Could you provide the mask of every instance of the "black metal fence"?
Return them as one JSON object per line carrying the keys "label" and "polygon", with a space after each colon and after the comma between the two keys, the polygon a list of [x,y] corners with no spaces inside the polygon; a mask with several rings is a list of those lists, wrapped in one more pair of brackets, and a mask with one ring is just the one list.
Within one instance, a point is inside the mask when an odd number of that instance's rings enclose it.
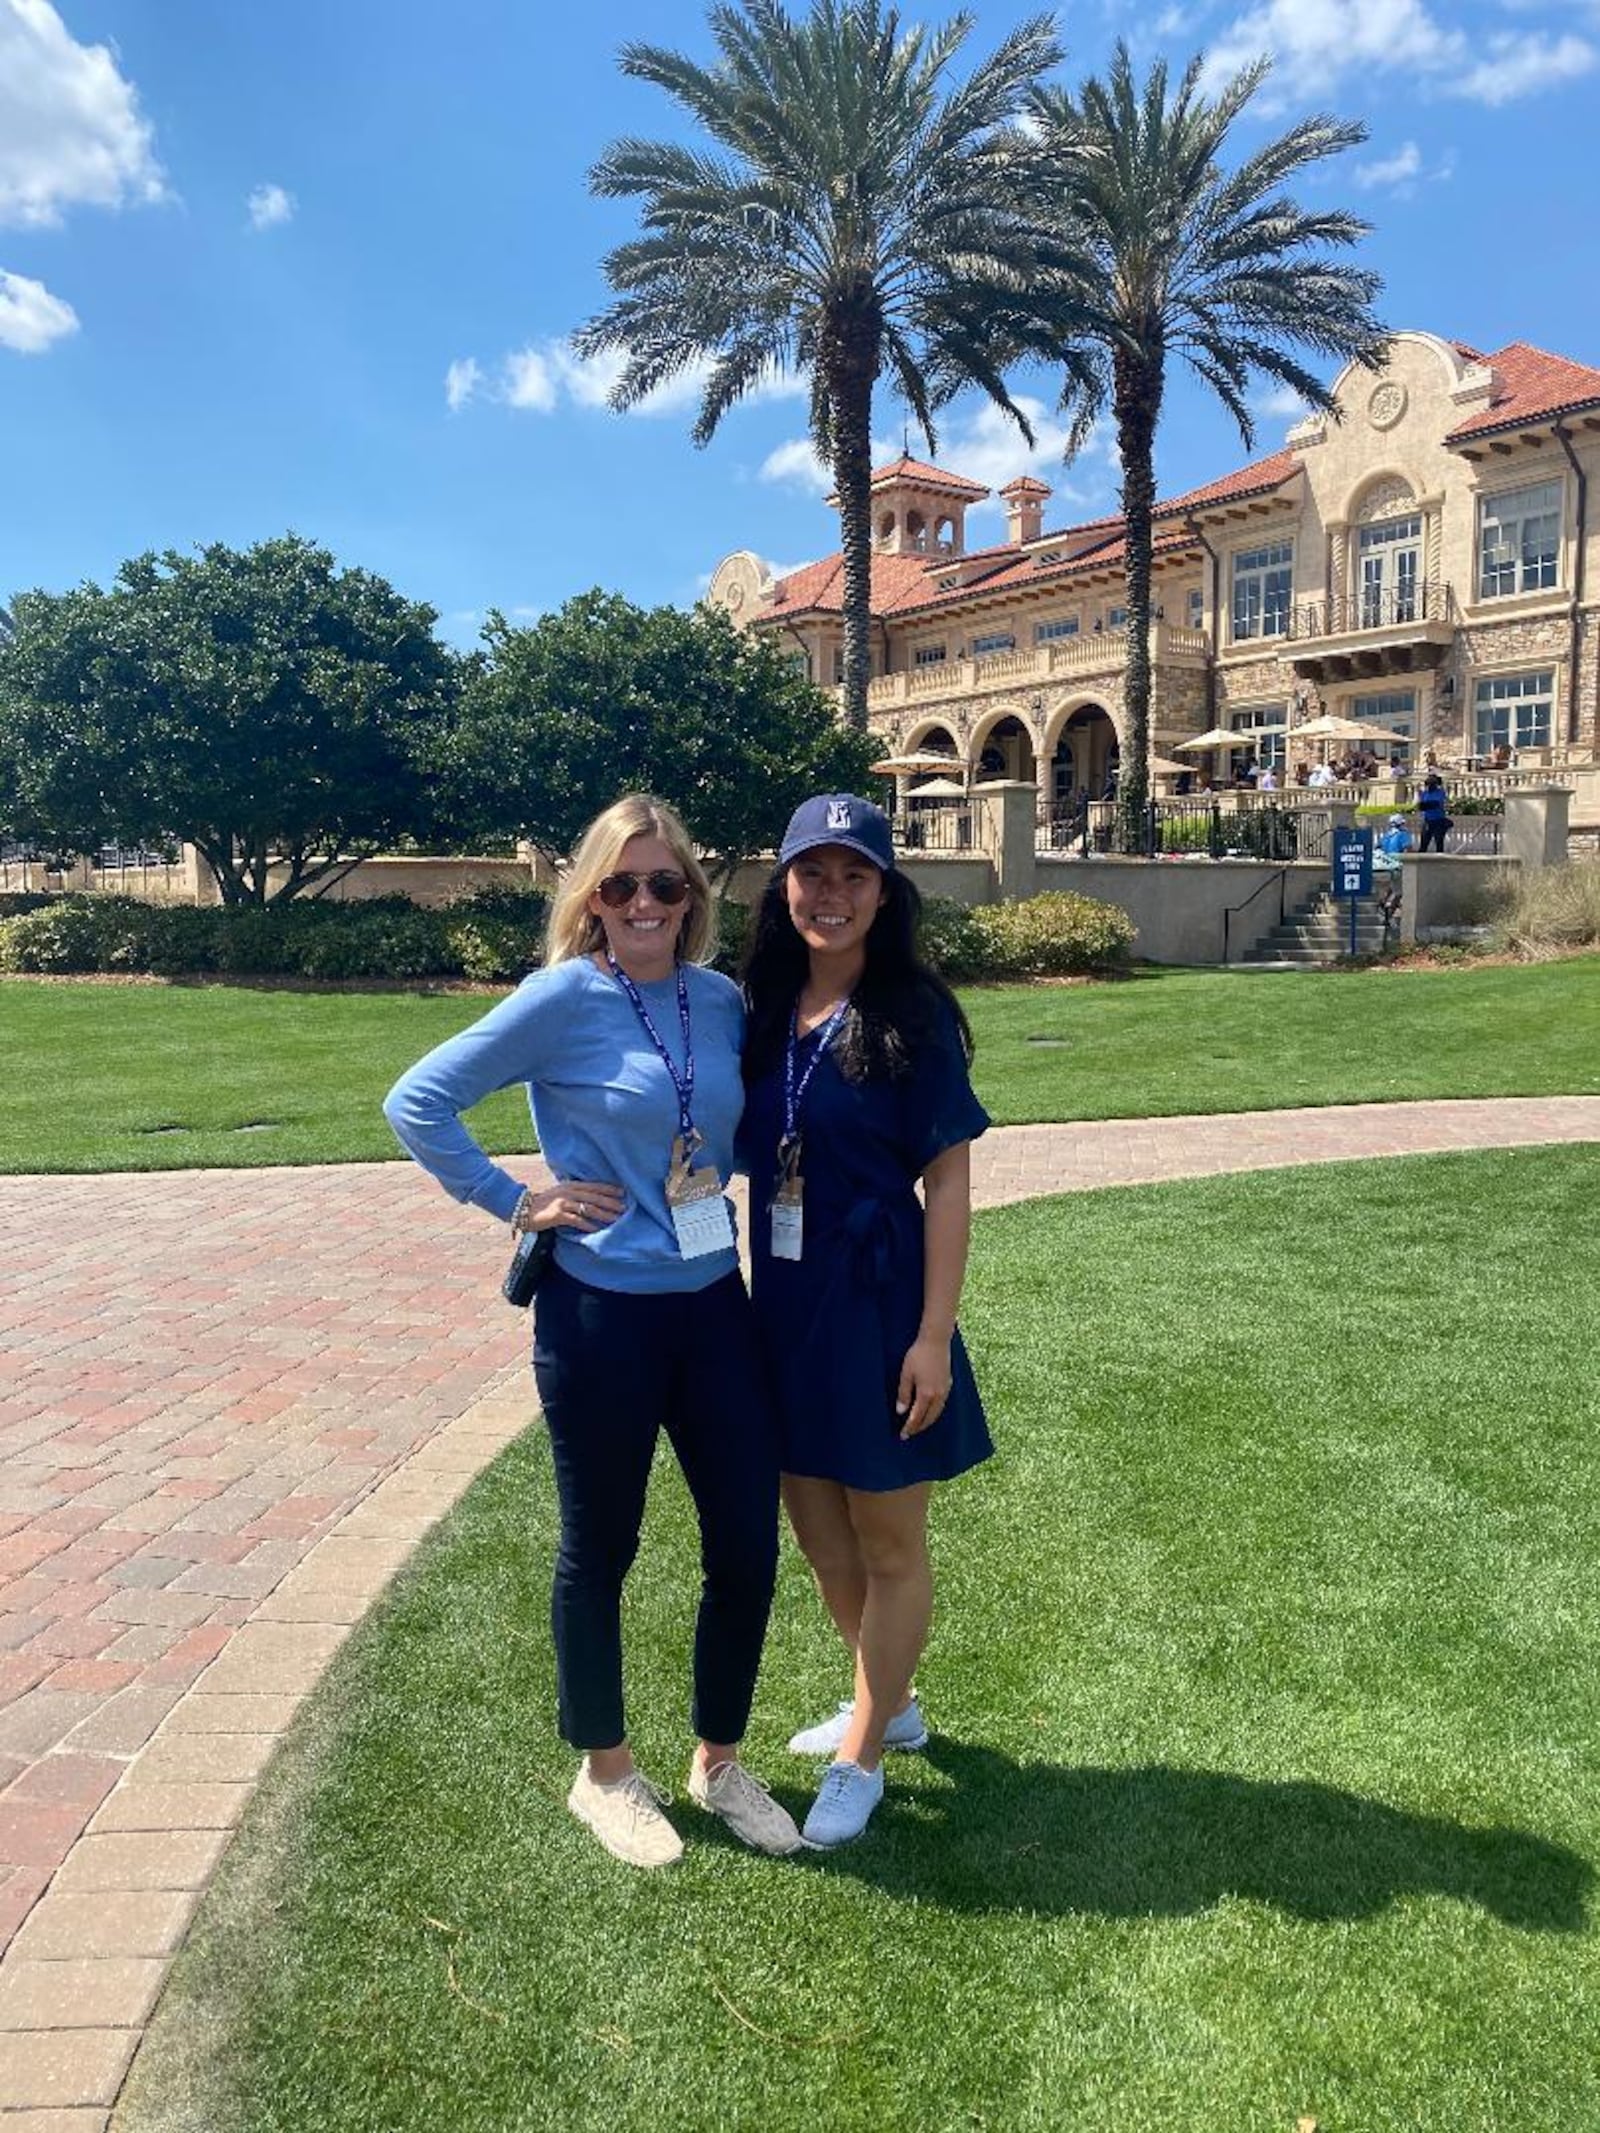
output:
{"label": "black metal fence", "polygon": [[1138,821],[1130,823],[1115,801],[1076,800],[1046,803],[1040,810],[1036,847],[1040,852],[1082,857],[1092,856],[1250,858],[1276,863],[1330,857],[1330,816],[1325,809],[1268,805],[1242,807],[1199,796],[1149,801]]}

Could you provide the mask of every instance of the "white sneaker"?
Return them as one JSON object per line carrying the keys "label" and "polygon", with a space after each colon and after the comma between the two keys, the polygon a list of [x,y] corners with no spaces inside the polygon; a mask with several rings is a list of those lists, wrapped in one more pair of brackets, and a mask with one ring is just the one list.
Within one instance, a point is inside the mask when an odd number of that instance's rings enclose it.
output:
{"label": "white sneaker", "polygon": [[707,1811],[719,1817],[740,1840],[755,1850],[782,1857],[801,1849],[803,1841],[799,1829],[785,1809],[771,1798],[769,1788],[737,1761],[723,1761],[707,1773],[697,1760],[691,1767],[687,1788],[690,1798]]}
{"label": "white sneaker", "polygon": [[850,1761],[837,1761],[829,1767],[804,1826],[804,1841],[811,1847],[821,1849],[837,1847],[862,1835],[885,1790],[882,1767],[870,1772]]}
{"label": "white sneaker", "polygon": [[601,1784],[592,1778],[586,1758],[571,1788],[567,1803],[570,1811],[590,1828],[607,1851],[630,1865],[656,1869],[676,1862],[682,1857],[683,1842],[662,1810],[670,1799],[638,1771],[612,1784]]}
{"label": "white sneaker", "polygon": [[[833,1717],[794,1735],[788,1743],[790,1753],[807,1756],[834,1756],[843,1743],[854,1711],[854,1701],[850,1699],[841,1703]],[[914,1696],[908,1707],[891,1719],[884,1738],[883,1748],[909,1752],[919,1751],[926,1747],[929,1735],[917,1700]]]}

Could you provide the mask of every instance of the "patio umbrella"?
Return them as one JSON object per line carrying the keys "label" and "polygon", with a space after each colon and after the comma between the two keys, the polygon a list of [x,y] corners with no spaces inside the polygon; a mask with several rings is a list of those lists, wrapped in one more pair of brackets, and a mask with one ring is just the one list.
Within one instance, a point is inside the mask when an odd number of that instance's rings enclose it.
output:
{"label": "patio umbrella", "polygon": [[963,767],[959,759],[950,755],[929,751],[922,751],[900,756],[885,757],[869,766],[870,773],[880,775],[913,775],[919,772],[959,769]]}
{"label": "patio umbrella", "polygon": [[911,799],[930,797],[966,797],[966,787],[960,783],[951,779],[934,777],[911,787],[907,796]]}
{"label": "patio umbrella", "polygon": [[1408,735],[1353,719],[1343,718],[1330,714],[1323,714],[1289,730],[1290,742],[1339,740],[1356,741],[1403,742],[1410,740]]}
{"label": "patio umbrella", "polygon": [[1179,763],[1168,758],[1157,755],[1150,758],[1149,767],[1151,774],[1169,776],[1186,774],[1192,766]]}
{"label": "patio umbrella", "polygon": [[1284,734],[1288,729],[1282,725],[1268,725],[1246,729],[1230,729],[1214,728],[1196,737],[1175,743],[1177,751],[1185,752],[1250,747],[1260,738]]}

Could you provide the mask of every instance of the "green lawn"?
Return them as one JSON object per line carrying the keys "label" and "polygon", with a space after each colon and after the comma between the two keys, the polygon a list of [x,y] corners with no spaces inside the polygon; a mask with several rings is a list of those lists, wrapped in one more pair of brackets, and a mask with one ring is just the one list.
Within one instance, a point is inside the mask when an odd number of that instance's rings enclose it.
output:
{"label": "green lawn", "polygon": [[[1303,2112],[1331,2133],[1551,2133],[1600,2125],[1600,1951],[1591,1917],[1600,1844],[1595,1299],[1600,1289],[1600,1150],[1570,1148],[1300,1171],[1033,1203],[979,1219],[966,1323],[1002,1450],[937,1504],[940,1613],[921,1686],[938,1738],[926,1759],[901,1759],[870,1838],[831,1859],[758,1860],[680,1808],[690,1852],[670,1875],[640,1876],[608,1859],[561,1807],[570,1761],[554,1738],[546,1605],[554,1526],[547,1448],[533,1432],[484,1477],[345,1651],[267,1777],[178,1965],[117,2121],[118,2133],[507,2133],[507,2129],[929,2133],[977,2127],[1111,2133],[1288,2133]],[[678,1782],[694,1554],[683,1489],[665,1462],[627,1607],[635,1740],[648,1769]],[[781,1740],[841,1689],[820,1609],[787,1557],[750,1756],[797,1808],[805,1793]]]}
{"label": "green lawn", "polygon": [[[1408,1097],[1600,1092],[1600,958],[1531,966],[1353,973],[1161,972],[1109,985],[978,989],[964,995],[978,1038],[977,1087],[999,1123],[1231,1110]],[[59,985],[14,981],[0,985],[8,1073],[0,1090],[0,1171],[147,1169],[387,1159],[396,1149],[377,1107],[393,1076],[423,1051],[485,1010],[483,997],[405,993],[323,994],[213,986]],[[488,1146],[502,1153],[529,1145],[523,1100],[508,1093],[486,1103],[476,1121]]]}

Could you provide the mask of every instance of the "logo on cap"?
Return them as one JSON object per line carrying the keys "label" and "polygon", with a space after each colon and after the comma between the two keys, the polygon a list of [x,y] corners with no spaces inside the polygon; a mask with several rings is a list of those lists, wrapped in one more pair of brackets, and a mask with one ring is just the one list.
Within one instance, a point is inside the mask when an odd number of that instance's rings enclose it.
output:
{"label": "logo on cap", "polygon": [[852,826],[852,808],[848,799],[830,800],[827,809],[826,827],[831,830],[849,830]]}

